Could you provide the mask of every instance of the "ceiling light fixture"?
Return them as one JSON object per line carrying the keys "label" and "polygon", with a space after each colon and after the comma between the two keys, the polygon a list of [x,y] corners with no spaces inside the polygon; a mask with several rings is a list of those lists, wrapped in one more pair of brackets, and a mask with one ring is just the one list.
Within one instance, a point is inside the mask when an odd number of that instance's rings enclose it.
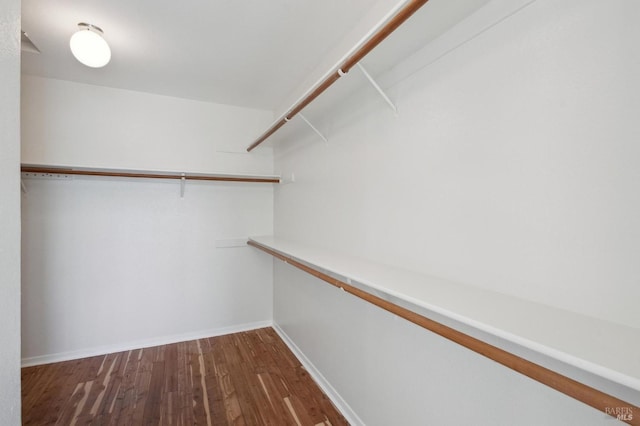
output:
{"label": "ceiling light fixture", "polygon": [[80,62],[88,67],[97,68],[105,66],[111,60],[111,51],[108,44],[102,36],[104,32],[99,27],[85,23],[78,23],[79,31],[73,34],[70,40],[70,48],[75,58]]}

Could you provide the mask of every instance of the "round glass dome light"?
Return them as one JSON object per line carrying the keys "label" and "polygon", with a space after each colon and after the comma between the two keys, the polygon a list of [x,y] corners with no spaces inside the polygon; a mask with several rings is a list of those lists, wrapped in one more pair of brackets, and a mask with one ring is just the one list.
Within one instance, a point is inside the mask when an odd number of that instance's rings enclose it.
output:
{"label": "round glass dome light", "polygon": [[100,28],[90,24],[80,23],[77,26],[81,29],[73,35],[70,40],[70,48],[75,58],[80,62],[88,67],[97,68],[105,66],[111,60],[111,51],[107,43],[102,36],[103,32]]}

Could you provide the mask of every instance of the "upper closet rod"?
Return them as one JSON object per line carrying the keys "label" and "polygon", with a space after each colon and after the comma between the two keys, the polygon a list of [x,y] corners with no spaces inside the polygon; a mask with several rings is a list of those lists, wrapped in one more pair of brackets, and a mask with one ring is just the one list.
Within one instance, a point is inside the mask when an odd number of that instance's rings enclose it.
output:
{"label": "upper closet rod", "polygon": [[376,31],[352,54],[348,57],[344,63],[320,82],[318,86],[305,97],[293,106],[280,120],[275,123],[246,149],[250,152],[272,135],[285,124],[341,77],[345,74],[388,36],[401,25],[429,0],[409,0],[389,21]]}
{"label": "upper closet rod", "polygon": [[23,165],[20,170],[24,173],[76,175],[111,177],[140,178],[155,179],[170,179],[210,181],[244,182],[265,183],[279,183],[279,177],[239,176],[204,174],[170,173],[135,171],[125,171],[105,169],[77,169],[60,167],[30,166]]}

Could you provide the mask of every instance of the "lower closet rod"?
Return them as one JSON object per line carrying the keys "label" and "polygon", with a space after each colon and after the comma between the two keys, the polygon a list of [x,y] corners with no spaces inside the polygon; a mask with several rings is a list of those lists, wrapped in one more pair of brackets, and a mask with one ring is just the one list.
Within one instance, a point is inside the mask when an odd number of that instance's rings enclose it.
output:
{"label": "lower closet rod", "polygon": [[66,168],[50,167],[28,166],[22,166],[20,170],[24,173],[51,174],[76,175],[110,177],[140,178],[155,179],[180,179],[184,178],[188,180],[213,181],[242,182],[265,183],[279,183],[280,179],[276,177],[233,176],[221,175],[191,174],[175,174],[148,172],[118,171],[114,170],[89,170]]}
{"label": "lower closet rod", "polygon": [[[370,303],[465,347],[522,374],[603,412],[608,415],[612,415],[606,409],[613,407],[630,407],[634,413],[640,413],[640,408],[549,369],[442,324],[355,287],[267,247],[250,240],[247,244],[259,249],[288,264],[293,266]],[[635,416],[625,423],[640,426],[640,416]]]}

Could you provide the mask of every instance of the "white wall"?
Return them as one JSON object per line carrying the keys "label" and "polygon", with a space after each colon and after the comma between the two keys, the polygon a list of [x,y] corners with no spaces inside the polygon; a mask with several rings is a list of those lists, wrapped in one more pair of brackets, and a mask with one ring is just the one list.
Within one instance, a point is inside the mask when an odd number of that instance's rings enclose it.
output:
{"label": "white wall", "polygon": [[[272,321],[272,264],[247,247],[217,248],[216,241],[272,232],[272,208],[273,192],[270,184],[226,183],[187,183],[184,199],[179,197],[179,184],[173,182],[91,179],[76,178],[71,181],[25,179],[29,191],[23,198],[23,355],[25,359],[47,356],[67,357],[84,355],[88,351],[114,350],[119,347],[134,347],[162,341],[187,340],[190,335],[211,335],[236,327]],[[35,362],[51,358],[37,358],[28,361]]]}
{"label": "white wall", "polygon": [[0,163],[0,325],[0,425],[20,425],[20,384],[20,230],[19,173],[20,119],[19,115],[20,95],[20,32],[20,2],[16,0],[0,2],[0,82]]}
{"label": "white wall", "polygon": [[285,176],[294,171],[298,183],[280,188],[276,194],[276,230],[280,235],[352,253],[367,258],[468,283],[640,328],[635,302],[640,298],[638,244],[640,235],[639,146],[635,114],[640,111],[640,88],[635,77],[640,68],[639,52],[634,45],[640,30],[629,21],[640,5],[630,0],[618,0],[607,7],[596,2],[553,2],[540,0],[438,61],[389,88],[401,112],[396,119],[371,89],[342,100],[327,117],[307,114],[321,128],[328,129],[329,143],[324,144],[308,130],[294,143],[278,145],[277,172]]}
{"label": "white wall", "polygon": [[[276,171],[285,176],[295,172],[296,183],[276,188],[275,235],[501,292],[638,328],[640,317],[637,310],[640,242],[640,149],[636,119],[640,110],[640,54],[636,46],[640,31],[633,18],[640,15],[640,4],[631,0],[610,2],[537,0],[508,17],[509,2],[493,1],[494,21],[507,16],[495,26],[479,24],[477,19],[487,19],[486,8],[456,29],[490,27],[486,31],[436,60],[429,46],[382,79],[400,111],[396,119],[369,87],[351,95],[329,108],[310,108],[305,115],[329,135],[327,144],[303,129],[276,148]],[[343,293],[312,288],[322,285],[280,265],[276,266],[274,319],[368,424],[610,424],[603,414],[504,370],[424,332],[355,301],[347,302]]]}
{"label": "white wall", "polygon": [[[24,179],[28,192],[23,197],[23,299],[23,359],[30,364],[192,338],[270,322],[272,317],[272,263],[245,247],[217,248],[217,240],[240,239],[252,235],[273,232],[273,191],[272,184],[187,182],[184,198],[180,197],[180,184],[174,181],[74,177],[70,180]],[[33,163],[214,172],[271,173],[273,165],[269,151],[255,157],[216,152],[250,140],[245,136],[270,121],[270,112],[266,112],[26,76],[23,86],[23,163]]]}
{"label": "white wall", "polygon": [[53,164],[77,166],[210,172],[270,174],[273,166],[270,149],[266,148],[253,155],[246,153],[245,148],[271,121],[272,112],[183,99],[145,93],[29,76],[24,76],[22,86],[22,163]]}

